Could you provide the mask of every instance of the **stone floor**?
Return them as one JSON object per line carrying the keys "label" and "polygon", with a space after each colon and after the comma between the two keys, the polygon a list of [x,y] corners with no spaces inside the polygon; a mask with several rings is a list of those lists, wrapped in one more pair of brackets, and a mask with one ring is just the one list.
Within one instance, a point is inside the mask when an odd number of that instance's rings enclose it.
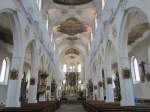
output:
{"label": "stone floor", "polygon": [[60,105],[62,106],[56,111],[59,112],[86,112],[86,109],[85,111],[83,107],[82,106],[82,105],[77,104],[79,105],[75,104],[67,104],[69,105],[65,104],[64,105]]}

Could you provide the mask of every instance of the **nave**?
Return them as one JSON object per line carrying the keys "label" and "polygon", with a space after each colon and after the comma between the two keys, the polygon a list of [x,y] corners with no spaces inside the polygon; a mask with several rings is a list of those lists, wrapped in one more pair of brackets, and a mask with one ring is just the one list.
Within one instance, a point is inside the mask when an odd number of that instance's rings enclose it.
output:
{"label": "nave", "polygon": [[76,104],[67,104],[69,105],[63,104],[65,105],[61,105],[60,108],[55,112],[86,112],[86,111],[83,107],[82,105]]}
{"label": "nave", "polygon": [[104,112],[112,111],[121,112],[150,112],[150,10],[150,0],[0,0],[0,112],[40,112],[73,111]]}

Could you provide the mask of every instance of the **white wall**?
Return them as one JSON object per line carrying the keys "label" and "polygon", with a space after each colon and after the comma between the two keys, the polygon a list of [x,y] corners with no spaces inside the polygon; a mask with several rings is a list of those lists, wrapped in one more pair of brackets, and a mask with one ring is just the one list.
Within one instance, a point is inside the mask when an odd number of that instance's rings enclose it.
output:
{"label": "white wall", "polygon": [[148,83],[143,83],[135,84],[134,87],[134,93],[136,98],[139,98],[150,99],[150,82],[146,82]]}
{"label": "white wall", "polygon": [[[133,48],[129,54],[129,57],[134,56],[137,58],[139,64],[141,61],[142,61],[146,62],[148,65],[148,48],[150,44],[150,39],[148,35],[148,38],[143,40],[142,42],[138,43],[138,45],[137,45]],[[150,82],[144,82],[146,83],[142,83],[134,84],[134,93],[136,98],[141,98],[150,99],[150,88],[149,90],[150,86]]]}
{"label": "white wall", "polygon": [[0,105],[3,104],[5,104],[6,100],[7,87],[7,85],[0,85]]}

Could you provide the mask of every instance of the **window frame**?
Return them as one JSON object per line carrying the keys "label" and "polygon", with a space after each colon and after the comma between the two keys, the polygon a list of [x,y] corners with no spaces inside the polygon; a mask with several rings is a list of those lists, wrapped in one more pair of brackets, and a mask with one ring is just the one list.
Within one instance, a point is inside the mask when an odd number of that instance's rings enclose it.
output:
{"label": "window frame", "polygon": [[[131,58],[131,71],[132,71],[132,79],[133,79],[133,82],[135,85],[136,83],[140,83],[141,82],[141,79],[140,79],[140,71],[139,71],[139,65],[138,65],[138,61],[136,57],[132,56],[132,58]],[[138,71],[136,71],[137,69]],[[136,60],[136,63],[135,63]],[[137,77],[139,77],[137,78]],[[138,78],[139,78],[139,79]]]}

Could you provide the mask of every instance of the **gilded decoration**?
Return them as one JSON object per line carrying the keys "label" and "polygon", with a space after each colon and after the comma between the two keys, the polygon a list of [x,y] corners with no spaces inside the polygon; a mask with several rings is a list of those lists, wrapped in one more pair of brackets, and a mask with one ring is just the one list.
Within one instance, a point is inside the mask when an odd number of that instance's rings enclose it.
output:
{"label": "gilded decoration", "polygon": [[41,95],[45,93],[48,88],[49,90],[49,88],[47,85],[46,87],[48,74],[46,71],[39,71],[38,76],[39,74],[38,85],[38,94]]}
{"label": "gilded decoration", "polygon": [[42,79],[46,79],[48,77],[48,73],[47,73],[43,71],[39,71],[39,77]]}

